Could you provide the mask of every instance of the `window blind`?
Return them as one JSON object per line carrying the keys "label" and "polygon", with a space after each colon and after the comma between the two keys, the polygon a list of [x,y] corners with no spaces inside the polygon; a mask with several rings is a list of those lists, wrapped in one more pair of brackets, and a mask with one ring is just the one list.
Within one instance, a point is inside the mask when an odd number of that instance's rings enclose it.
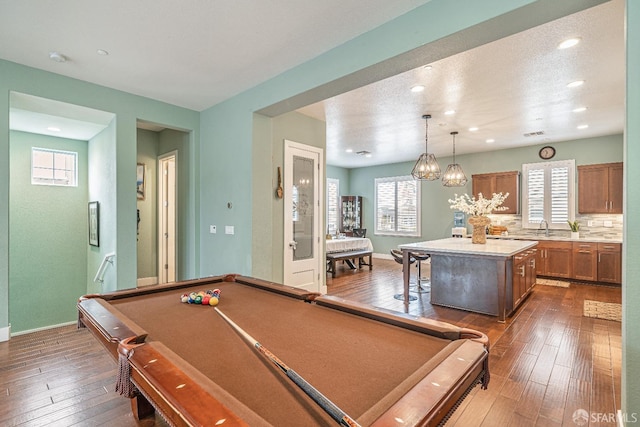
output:
{"label": "window blind", "polygon": [[574,219],[574,188],[575,160],[570,160],[553,162],[523,164],[524,187],[523,194],[523,228],[538,228],[542,221],[547,221],[551,228],[568,228],[567,221]]}
{"label": "window blind", "polygon": [[418,219],[420,216],[420,193],[419,182],[410,177],[410,176],[405,177],[381,178],[375,180],[375,234],[381,234],[415,236],[420,236],[420,223]]}

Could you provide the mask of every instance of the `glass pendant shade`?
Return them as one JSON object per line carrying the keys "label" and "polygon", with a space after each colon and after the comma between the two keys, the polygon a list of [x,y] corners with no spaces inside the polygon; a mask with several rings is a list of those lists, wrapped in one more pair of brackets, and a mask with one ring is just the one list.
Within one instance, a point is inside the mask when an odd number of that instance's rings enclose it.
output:
{"label": "glass pendant shade", "polygon": [[428,119],[432,117],[429,115],[423,115],[422,118],[425,119],[425,152],[421,154],[413,168],[411,174],[414,179],[419,180],[427,180],[431,181],[439,179],[441,175],[440,167],[434,154],[428,154]]}
{"label": "glass pendant shade", "polygon": [[460,187],[466,185],[468,180],[461,166],[455,162],[455,136],[459,132],[450,132],[453,137],[453,163],[449,164],[443,176],[442,181],[443,185],[447,187]]}

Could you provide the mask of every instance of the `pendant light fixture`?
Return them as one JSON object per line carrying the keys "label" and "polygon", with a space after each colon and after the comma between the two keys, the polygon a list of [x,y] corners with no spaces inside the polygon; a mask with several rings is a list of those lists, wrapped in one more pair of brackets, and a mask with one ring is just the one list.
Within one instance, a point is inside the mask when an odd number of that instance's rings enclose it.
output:
{"label": "pendant light fixture", "polygon": [[439,179],[441,175],[441,170],[434,154],[428,154],[428,120],[432,116],[427,114],[422,116],[425,121],[425,151],[419,158],[413,168],[411,174],[415,180],[426,180],[431,181]]}
{"label": "pendant light fixture", "polygon": [[453,163],[449,164],[443,176],[442,181],[443,185],[447,187],[461,187],[467,184],[467,178],[461,166],[455,162],[455,136],[459,133],[456,131],[451,132],[453,139]]}

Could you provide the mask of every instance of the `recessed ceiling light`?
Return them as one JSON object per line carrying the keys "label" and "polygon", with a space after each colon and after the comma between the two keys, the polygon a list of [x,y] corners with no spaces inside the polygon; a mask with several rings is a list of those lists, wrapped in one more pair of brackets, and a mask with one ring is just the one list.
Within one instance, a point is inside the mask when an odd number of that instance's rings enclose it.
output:
{"label": "recessed ceiling light", "polygon": [[58,52],[50,52],[49,54],[49,58],[54,61],[62,63],[67,61],[67,58],[63,55]]}
{"label": "recessed ceiling light", "polygon": [[477,127],[471,127],[470,126],[469,131],[474,132],[479,130],[479,128]]}
{"label": "recessed ceiling light", "polygon": [[488,139],[487,138],[486,143],[494,143],[495,141],[495,139]]}
{"label": "recessed ceiling light", "polygon": [[432,65],[425,65],[423,68],[426,70],[432,70],[433,66],[432,68]]}
{"label": "recessed ceiling light", "polygon": [[449,111],[445,111],[444,114],[447,115],[451,115],[455,114],[455,110],[447,110]]}
{"label": "recessed ceiling light", "polygon": [[422,85],[415,85],[417,86],[413,86],[411,89],[412,92],[421,92],[425,90],[425,87]]}
{"label": "recessed ceiling light", "polygon": [[48,127],[47,126],[47,130],[53,132],[60,132],[61,130],[60,128],[52,126]]}
{"label": "recessed ceiling light", "polygon": [[580,86],[584,84],[584,80],[580,80],[572,82],[568,84],[566,86],[571,88]]}
{"label": "recessed ceiling light", "polygon": [[348,153],[352,153],[353,151],[353,149],[349,149],[351,148],[344,150]]}
{"label": "recessed ceiling light", "polygon": [[589,125],[588,124],[585,124],[577,126],[577,129],[585,129],[589,127]]}
{"label": "recessed ceiling light", "polygon": [[571,38],[566,40],[562,42],[558,45],[558,49],[564,49],[575,46],[576,45],[581,41],[581,38],[577,37],[575,38]]}
{"label": "recessed ceiling light", "polygon": [[96,51],[98,55],[105,56],[109,55],[109,52],[103,49],[97,49],[97,51]]}
{"label": "recessed ceiling light", "polygon": [[587,107],[579,107],[577,108],[576,108],[572,110],[574,113],[583,112],[587,110]]}

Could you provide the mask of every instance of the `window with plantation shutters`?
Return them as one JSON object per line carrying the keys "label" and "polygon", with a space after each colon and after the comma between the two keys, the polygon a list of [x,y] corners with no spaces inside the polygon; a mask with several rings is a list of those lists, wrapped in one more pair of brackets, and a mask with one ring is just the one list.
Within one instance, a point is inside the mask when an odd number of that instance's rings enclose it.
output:
{"label": "window with plantation shutters", "polygon": [[375,179],[375,234],[411,236],[420,236],[420,190],[419,181],[414,180],[411,176],[403,176],[399,177],[381,178]]}
{"label": "window with plantation shutters", "polygon": [[326,225],[328,234],[335,235],[338,230],[339,206],[339,180],[337,179],[327,178],[327,200],[326,204],[327,208],[326,217],[327,224]]}
{"label": "window with plantation shutters", "polygon": [[523,164],[523,212],[522,219],[524,228],[539,228],[542,221],[547,221],[549,228],[568,229],[567,221],[573,221],[575,213],[574,207],[575,165],[575,160],[563,161]]}

